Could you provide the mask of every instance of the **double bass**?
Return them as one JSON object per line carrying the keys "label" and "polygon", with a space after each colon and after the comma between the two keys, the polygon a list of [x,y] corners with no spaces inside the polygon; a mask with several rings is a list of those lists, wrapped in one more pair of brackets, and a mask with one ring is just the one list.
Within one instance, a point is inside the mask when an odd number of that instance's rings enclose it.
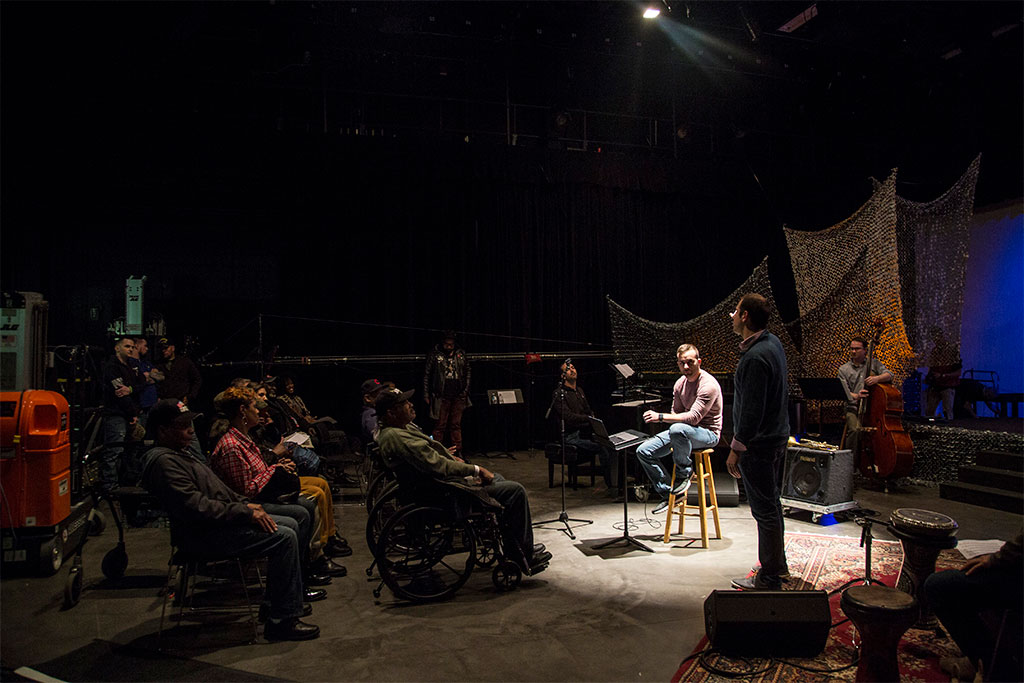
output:
{"label": "double bass", "polygon": [[[856,454],[859,469],[865,476],[883,479],[910,476],[913,464],[913,443],[902,424],[903,396],[892,384],[879,383],[868,387],[868,397],[860,399],[858,411],[864,434],[859,441],[860,454]],[[871,369],[875,349],[883,328],[881,321],[876,321],[874,334],[869,346],[864,372],[866,378]]]}

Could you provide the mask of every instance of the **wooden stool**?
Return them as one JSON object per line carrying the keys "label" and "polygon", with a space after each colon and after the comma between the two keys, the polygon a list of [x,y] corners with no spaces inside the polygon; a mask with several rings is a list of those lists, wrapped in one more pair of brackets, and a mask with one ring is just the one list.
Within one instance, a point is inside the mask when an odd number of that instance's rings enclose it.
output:
{"label": "wooden stool", "polygon": [[[678,514],[678,534],[684,534],[685,516],[700,516],[702,548],[708,548],[709,538],[707,527],[707,513],[711,511],[714,520],[716,539],[722,539],[721,533],[717,498],[710,459],[713,448],[692,452],[698,488],[698,506],[689,506],[687,502],[688,491],[678,496],[670,493],[663,543],[670,543],[671,527],[673,514]],[[675,489],[676,469],[674,465],[670,488]],[[688,507],[695,507],[699,510],[693,513],[687,512]]]}

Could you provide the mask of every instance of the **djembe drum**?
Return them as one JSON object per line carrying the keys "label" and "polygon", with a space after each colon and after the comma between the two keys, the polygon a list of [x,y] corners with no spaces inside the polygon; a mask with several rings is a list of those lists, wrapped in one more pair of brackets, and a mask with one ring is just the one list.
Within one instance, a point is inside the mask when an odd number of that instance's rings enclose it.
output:
{"label": "djembe drum", "polygon": [[905,592],[879,584],[852,586],[843,592],[839,605],[856,627],[861,639],[860,655],[855,681],[899,681],[897,649],[900,639],[918,617],[918,604],[914,597]]}
{"label": "djembe drum", "polygon": [[947,515],[926,510],[911,508],[898,508],[891,513],[889,530],[902,542],[904,561],[895,587],[916,598],[920,606],[920,615],[914,627],[924,629],[936,628],[938,622],[928,605],[922,589],[924,582],[935,570],[936,559],[941,550],[953,548],[958,544],[954,535],[958,528],[957,522]]}

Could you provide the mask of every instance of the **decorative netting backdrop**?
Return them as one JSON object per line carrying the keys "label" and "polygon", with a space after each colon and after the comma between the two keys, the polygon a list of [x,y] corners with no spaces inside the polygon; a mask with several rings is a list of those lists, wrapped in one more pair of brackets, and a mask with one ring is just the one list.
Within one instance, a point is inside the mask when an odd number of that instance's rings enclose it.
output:
{"label": "decorative netting backdrop", "polygon": [[[608,297],[608,303],[613,345],[618,355],[635,369],[644,372],[676,372],[675,351],[681,343],[690,343],[698,348],[702,361],[702,369],[714,373],[730,373],[735,371],[738,358],[739,337],[733,333],[730,315],[743,294],[754,292],[765,296],[771,307],[768,329],[780,337],[788,359],[796,359],[797,351],[779,316],[771,287],[765,258],[754,270],[748,279],[715,307],[695,318],[682,323],[666,323],[650,321],[632,313]],[[795,388],[793,369],[790,365],[791,392]]]}
{"label": "decorative netting backdrop", "polygon": [[850,217],[824,230],[807,232],[784,229],[795,281],[799,318],[784,327],[777,311],[765,259],[729,297],[699,317],[680,323],[653,322],[635,315],[608,298],[613,345],[619,356],[641,371],[675,372],[674,350],[681,342],[693,343],[700,349],[704,370],[723,373],[734,371],[738,356],[729,317],[742,293],[757,292],[767,297],[773,308],[768,328],[780,337],[787,353],[791,393],[799,395],[795,377],[833,377],[848,358],[848,341],[854,336],[872,337],[876,322],[882,326],[875,356],[893,373],[897,388],[917,366],[953,363],[959,357],[960,327],[971,214],[980,161],[980,155],[946,193],[932,202],[918,203],[896,197],[896,170],[882,183],[875,181],[873,196]]}
{"label": "decorative netting backdrop", "polygon": [[980,154],[950,189],[934,201],[919,203],[896,196],[897,234],[900,261],[899,266],[904,322],[909,340],[918,357],[918,366],[946,365],[959,361],[963,297],[969,241],[969,225],[973,210],[975,191],[980,165]]}

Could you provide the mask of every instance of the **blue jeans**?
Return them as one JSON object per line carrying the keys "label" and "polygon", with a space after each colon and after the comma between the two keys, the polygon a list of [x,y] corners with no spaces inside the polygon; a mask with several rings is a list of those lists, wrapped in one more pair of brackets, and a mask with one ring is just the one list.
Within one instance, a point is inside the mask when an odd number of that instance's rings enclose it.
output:
{"label": "blue jeans", "polygon": [[182,541],[183,549],[198,556],[213,559],[238,556],[249,557],[268,557],[268,566],[265,597],[270,606],[270,617],[277,619],[301,617],[303,609],[303,596],[302,573],[300,562],[301,550],[298,534],[299,524],[290,516],[271,515],[279,527],[275,532],[269,533],[251,524],[245,525],[212,524],[200,531],[190,534],[189,538]]}
{"label": "blue jeans", "polygon": [[109,490],[117,488],[119,483],[119,465],[124,448],[121,444],[126,440],[127,428],[127,419],[120,415],[110,415],[103,418],[103,428],[104,444],[119,444],[106,446],[102,452],[99,467],[100,484],[104,489]]}
{"label": "blue jeans", "polygon": [[296,445],[288,456],[295,462],[297,470],[297,474],[301,476],[316,476],[320,469],[321,460],[317,453],[313,450],[302,446]]}
{"label": "blue jeans", "polygon": [[740,455],[738,464],[751,513],[757,524],[758,536],[758,556],[761,566],[760,575],[761,581],[770,586],[777,586],[781,584],[780,574],[787,566],[784,547],[784,522],[780,500],[782,473],[787,447],[786,443],[773,448],[750,448]]}
{"label": "blue jeans", "polygon": [[311,506],[316,506],[313,502],[300,496],[296,503],[283,504],[279,503],[262,503],[264,510],[276,518],[281,517],[289,518],[294,521],[296,525],[295,529],[298,543],[298,556],[303,569],[307,568],[310,557],[310,544],[313,530]]}
{"label": "blue jeans", "polygon": [[988,673],[994,674],[989,680],[1016,680],[1002,675],[997,678],[989,660],[992,655],[995,644],[993,635],[980,617],[981,611],[992,610],[1013,609],[1020,610],[1022,605],[1022,585],[1020,569],[1018,565],[1014,567],[975,570],[970,576],[959,570],[950,570],[933,573],[924,581],[923,592],[928,604],[964,654],[976,664],[979,659],[983,659]]}
{"label": "blue jeans", "polygon": [[661,459],[671,454],[676,470],[676,482],[683,481],[691,476],[693,463],[691,454],[694,449],[700,450],[713,447],[718,443],[719,437],[709,430],[702,427],[680,423],[676,423],[646,441],[637,448],[637,457],[655,492],[663,498],[668,498],[670,491],[670,476],[665,469]]}

